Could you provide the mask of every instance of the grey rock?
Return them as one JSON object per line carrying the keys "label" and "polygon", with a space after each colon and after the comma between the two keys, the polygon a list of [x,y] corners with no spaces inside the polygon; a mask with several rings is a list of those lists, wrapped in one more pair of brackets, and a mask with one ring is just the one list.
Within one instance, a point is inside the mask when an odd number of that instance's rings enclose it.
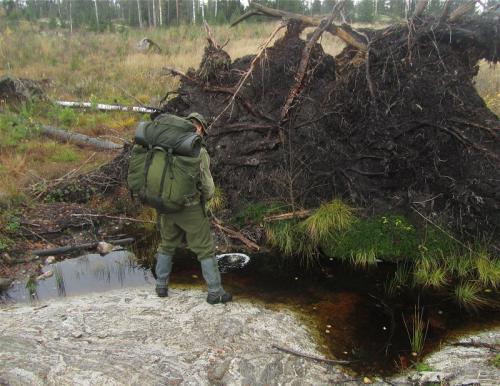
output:
{"label": "grey rock", "polygon": [[0,378],[9,384],[144,385],[244,385],[289,384],[294,380],[301,385],[326,385],[345,378],[341,371],[325,364],[315,363],[272,349],[271,343],[291,344],[298,350],[319,355],[315,345],[307,331],[290,311],[277,312],[252,303],[235,302],[221,307],[214,307],[206,303],[204,292],[196,290],[179,290],[172,288],[167,302],[154,295],[154,287],[143,287],[55,300],[50,302],[50,306],[33,311],[32,306],[20,305],[5,307],[0,305],[0,326],[8,326],[0,335]]}
{"label": "grey rock", "polygon": [[493,330],[462,338],[443,346],[443,348],[425,358],[425,362],[434,370],[430,372],[422,372],[412,371],[406,374],[395,377],[391,380],[398,384],[421,385],[441,383],[453,386],[472,385],[479,384],[482,386],[491,386],[500,384],[500,370],[493,365],[491,361],[495,354],[488,347],[459,346],[453,344],[457,342],[462,343],[485,343],[489,345],[498,345],[500,341],[500,327]]}

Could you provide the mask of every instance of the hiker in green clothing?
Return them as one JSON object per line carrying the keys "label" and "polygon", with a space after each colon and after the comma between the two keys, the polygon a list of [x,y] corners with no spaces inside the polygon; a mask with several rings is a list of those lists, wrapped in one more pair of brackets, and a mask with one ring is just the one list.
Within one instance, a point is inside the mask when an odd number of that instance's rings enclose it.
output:
{"label": "hiker in green clothing", "polygon": [[[156,273],[157,277],[156,284],[156,292],[159,297],[168,297],[168,287],[169,279],[172,268],[172,258],[174,251],[181,243],[185,237],[188,247],[196,254],[201,266],[203,276],[208,286],[207,302],[211,304],[224,303],[232,301],[232,295],[224,291],[221,282],[221,278],[215,253],[215,247],[210,228],[209,221],[205,213],[204,204],[213,197],[215,188],[210,169],[210,158],[204,146],[202,146],[199,154],[200,162],[199,194],[193,196],[189,201],[184,204],[184,208],[176,212],[165,214],[158,213],[161,239],[156,257]],[[187,117],[192,123],[196,129],[196,134],[202,137],[206,135],[207,123],[201,114],[193,113]]]}

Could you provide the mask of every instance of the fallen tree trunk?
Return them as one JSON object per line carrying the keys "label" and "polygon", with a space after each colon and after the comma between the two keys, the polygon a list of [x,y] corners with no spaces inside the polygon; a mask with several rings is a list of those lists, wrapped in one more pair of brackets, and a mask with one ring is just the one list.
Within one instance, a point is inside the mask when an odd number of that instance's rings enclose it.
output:
{"label": "fallen tree trunk", "polygon": [[98,149],[105,150],[119,150],[123,149],[123,145],[118,144],[113,142],[99,139],[82,134],[70,132],[62,129],[56,128],[52,126],[46,125],[40,125],[40,133],[60,141],[69,142],[79,145],[88,146]]}
{"label": "fallen tree trunk", "polygon": [[149,113],[154,113],[157,109],[149,107],[135,106],[131,106],[111,105],[99,103],[95,104],[87,102],[58,101],[53,102],[57,105],[66,107],[81,108],[91,108],[104,111],[121,111],[126,112]]}

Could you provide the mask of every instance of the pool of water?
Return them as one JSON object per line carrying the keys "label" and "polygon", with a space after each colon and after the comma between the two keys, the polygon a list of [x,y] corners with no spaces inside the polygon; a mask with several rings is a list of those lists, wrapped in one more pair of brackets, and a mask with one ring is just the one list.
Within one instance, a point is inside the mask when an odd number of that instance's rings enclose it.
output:
{"label": "pool of water", "polygon": [[53,272],[51,276],[39,281],[34,280],[29,283],[25,282],[15,282],[1,298],[7,302],[22,302],[39,301],[64,296],[70,296],[94,292],[99,292],[126,287],[136,287],[155,283],[151,271],[138,266],[132,253],[125,251],[116,251],[104,256],[97,254],[90,254],[43,266],[42,273]]}
{"label": "pool of water", "polygon": [[[476,331],[500,324],[499,311],[488,310],[471,315],[454,306],[449,297],[432,293],[423,293],[419,299],[407,294],[388,300],[384,294],[384,282],[392,267],[384,266],[369,270],[354,270],[349,266],[326,259],[319,268],[311,271],[289,265],[284,261],[269,254],[253,255],[248,264],[238,264],[234,258],[225,258],[220,261],[224,287],[235,295],[235,300],[259,302],[272,309],[290,309],[296,313],[313,335],[324,355],[337,359],[353,361],[348,367],[363,374],[389,375],[412,364],[415,359],[412,355],[406,326],[410,326],[416,303],[419,303],[424,320],[428,322],[425,353],[431,352],[449,337],[459,333]],[[53,271],[53,275],[36,283],[15,283],[3,297],[3,301],[12,302],[44,301],[53,298],[136,286],[149,286],[154,292],[154,276],[151,269],[138,265],[133,254],[125,250],[103,256],[91,254],[45,266],[43,272]],[[171,286],[205,288],[199,264],[193,255],[179,254],[174,260]]]}

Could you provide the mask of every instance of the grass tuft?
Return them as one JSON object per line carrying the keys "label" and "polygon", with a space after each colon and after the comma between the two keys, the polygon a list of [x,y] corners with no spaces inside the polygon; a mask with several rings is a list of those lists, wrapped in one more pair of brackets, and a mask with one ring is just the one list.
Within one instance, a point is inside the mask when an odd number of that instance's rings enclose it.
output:
{"label": "grass tuft", "polygon": [[424,287],[431,288],[440,288],[444,287],[447,283],[447,273],[445,269],[439,265],[433,257],[423,256],[415,263],[414,274],[414,284]]}
{"label": "grass tuft", "polygon": [[314,242],[318,244],[327,240],[337,233],[346,231],[351,227],[355,220],[353,213],[353,209],[350,206],[339,199],[336,199],[331,202],[323,204],[310,216],[306,219],[303,223],[306,228],[309,235]]}
{"label": "grass tuft", "polygon": [[411,320],[411,330],[409,327],[403,315],[403,321],[409,338],[412,355],[418,359],[421,355],[423,351],[428,332],[429,322],[425,323],[423,316],[423,310],[418,304],[414,306],[414,311]]}
{"label": "grass tuft", "polygon": [[491,258],[486,251],[483,250],[478,253],[475,263],[475,265],[477,272],[479,281],[483,286],[497,288],[500,286],[500,258]]}
{"label": "grass tuft", "polygon": [[315,245],[310,238],[303,223],[299,223],[293,220],[289,220],[268,224],[265,226],[266,236],[269,244],[283,253],[284,256],[289,257],[293,256],[298,258],[299,264],[304,267],[309,268],[317,263],[319,256]]}
{"label": "grass tuft", "polygon": [[454,292],[455,299],[459,305],[469,311],[476,311],[480,308],[488,304],[486,299],[480,295],[481,287],[477,283],[471,282],[464,282],[455,287]]}
{"label": "grass tuft", "polygon": [[359,250],[351,252],[350,258],[350,262],[355,266],[363,268],[366,268],[370,266],[376,265],[378,260],[375,252],[372,248],[368,250]]}
{"label": "grass tuft", "polygon": [[223,191],[217,186],[216,185],[213,198],[209,201],[208,201],[206,205],[206,209],[209,211],[216,211],[223,208],[226,204],[226,198]]}

